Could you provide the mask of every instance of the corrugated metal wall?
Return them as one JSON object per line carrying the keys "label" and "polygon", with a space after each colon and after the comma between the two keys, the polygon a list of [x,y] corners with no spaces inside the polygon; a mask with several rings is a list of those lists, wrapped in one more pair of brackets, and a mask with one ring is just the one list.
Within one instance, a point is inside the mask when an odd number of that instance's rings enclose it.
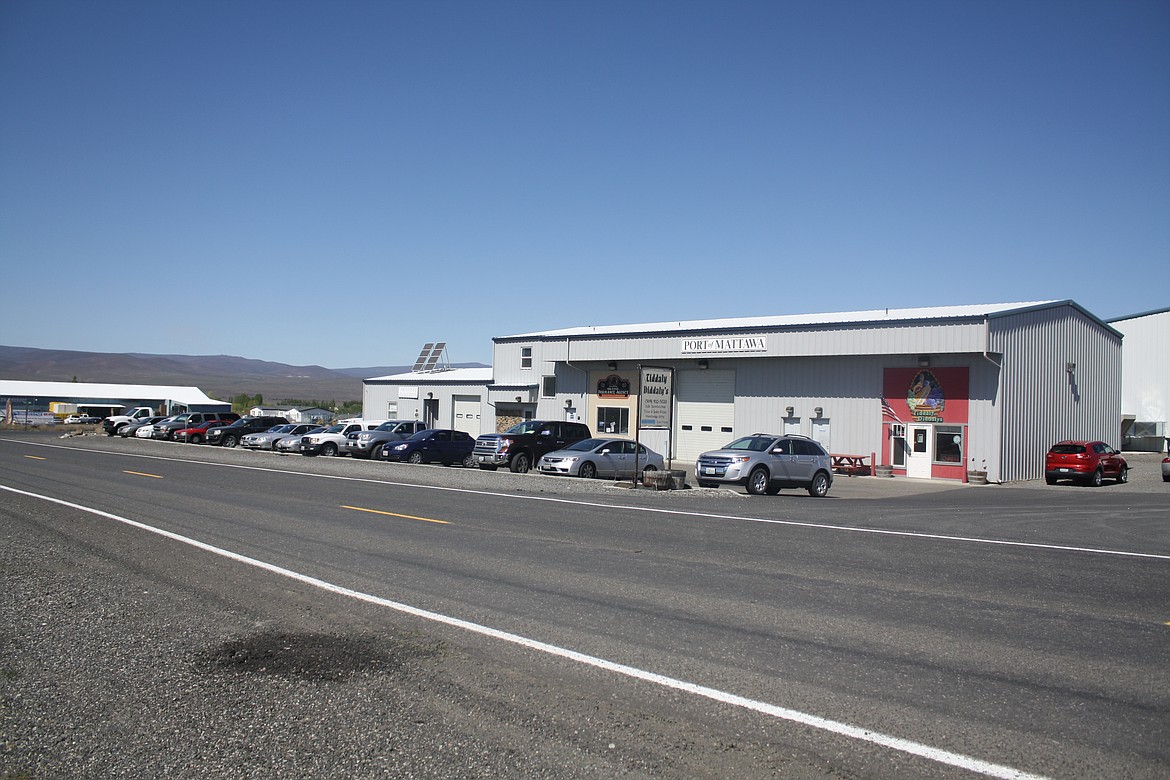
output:
{"label": "corrugated metal wall", "polygon": [[1124,334],[1122,371],[1123,377],[1122,413],[1128,415],[1141,422],[1170,422],[1170,361],[1166,358],[1170,350],[1170,310],[1112,322],[1112,326]]}
{"label": "corrugated metal wall", "polygon": [[[1050,444],[1063,439],[1097,439],[1120,446],[1121,337],[1072,306],[1065,305],[992,318],[988,321],[991,350],[1002,355],[1003,373],[998,474],[989,467],[989,479],[1004,481],[1035,479],[1043,475],[1044,456]],[[1072,372],[1067,371],[1069,363],[1076,364]]]}

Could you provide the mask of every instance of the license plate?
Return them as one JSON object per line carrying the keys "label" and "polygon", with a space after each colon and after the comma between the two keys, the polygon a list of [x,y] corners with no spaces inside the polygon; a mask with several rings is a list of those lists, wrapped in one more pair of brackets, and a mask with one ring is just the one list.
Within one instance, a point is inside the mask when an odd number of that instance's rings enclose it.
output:
{"label": "license plate", "polygon": [[713,475],[716,473],[716,469],[713,467],[704,467],[703,472],[704,474]]}
{"label": "license plate", "polygon": [[1073,469],[1065,468],[1059,468],[1058,471],[1064,473],[1071,472],[1072,470]]}

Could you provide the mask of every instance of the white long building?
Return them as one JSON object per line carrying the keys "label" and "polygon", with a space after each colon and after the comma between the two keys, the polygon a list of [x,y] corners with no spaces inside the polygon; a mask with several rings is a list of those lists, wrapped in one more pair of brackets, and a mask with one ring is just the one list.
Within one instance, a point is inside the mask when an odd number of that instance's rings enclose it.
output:
{"label": "white long building", "polygon": [[[1064,438],[1093,438],[1120,446],[1122,334],[1072,301],[1033,302],[578,327],[493,338],[493,366],[485,385],[477,376],[456,384],[436,375],[405,374],[366,381],[366,416],[404,416],[409,407],[433,425],[477,432],[498,430],[521,418],[585,420],[596,433],[634,437],[683,464],[740,436],[759,431],[800,433],[818,440],[832,453],[867,456],[909,477],[962,480],[971,472],[985,472],[991,482],[1042,477],[1044,454],[1051,443]],[[665,369],[670,382],[669,421],[656,420],[651,429],[638,430],[641,368]],[[472,430],[465,413],[478,400],[480,412]]]}
{"label": "white long building", "polygon": [[0,408],[11,407],[18,412],[33,413],[48,413],[50,403],[57,402],[70,403],[96,412],[99,417],[118,413],[123,409],[145,406],[154,408],[160,415],[186,411],[230,411],[231,404],[210,398],[197,387],[101,383],[0,380]]}

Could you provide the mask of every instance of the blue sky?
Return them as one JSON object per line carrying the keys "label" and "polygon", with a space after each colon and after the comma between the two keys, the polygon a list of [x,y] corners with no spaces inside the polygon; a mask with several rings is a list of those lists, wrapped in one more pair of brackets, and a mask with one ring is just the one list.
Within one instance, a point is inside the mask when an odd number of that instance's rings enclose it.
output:
{"label": "blue sky", "polygon": [[491,337],[583,325],[1070,298],[1104,319],[1170,306],[1170,4],[1164,0],[827,2],[357,2],[195,2],[0,0],[0,267],[4,268],[0,344],[94,351],[232,355],[337,368],[411,363],[425,341],[446,340],[452,362],[491,361]]}

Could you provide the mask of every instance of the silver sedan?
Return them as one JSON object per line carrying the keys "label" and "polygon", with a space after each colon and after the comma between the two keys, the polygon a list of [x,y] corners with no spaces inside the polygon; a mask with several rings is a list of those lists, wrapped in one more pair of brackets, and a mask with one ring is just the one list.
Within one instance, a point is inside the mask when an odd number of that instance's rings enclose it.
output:
{"label": "silver sedan", "polygon": [[664,469],[663,456],[632,440],[608,438],[590,438],[572,444],[565,448],[544,455],[538,463],[538,469],[542,474],[578,476],[588,479],[598,477],[633,478],[636,467],[642,473]]}
{"label": "silver sedan", "polygon": [[299,436],[317,427],[312,424],[281,424],[262,432],[245,435],[241,441],[241,446],[248,449],[259,450],[272,450],[279,439],[294,435]]}
{"label": "silver sedan", "polygon": [[294,434],[285,434],[274,442],[272,449],[279,454],[300,453],[300,441],[305,435],[322,432],[326,426],[314,425],[310,425],[304,426],[298,425],[297,428],[304,427],[307,429]]}

